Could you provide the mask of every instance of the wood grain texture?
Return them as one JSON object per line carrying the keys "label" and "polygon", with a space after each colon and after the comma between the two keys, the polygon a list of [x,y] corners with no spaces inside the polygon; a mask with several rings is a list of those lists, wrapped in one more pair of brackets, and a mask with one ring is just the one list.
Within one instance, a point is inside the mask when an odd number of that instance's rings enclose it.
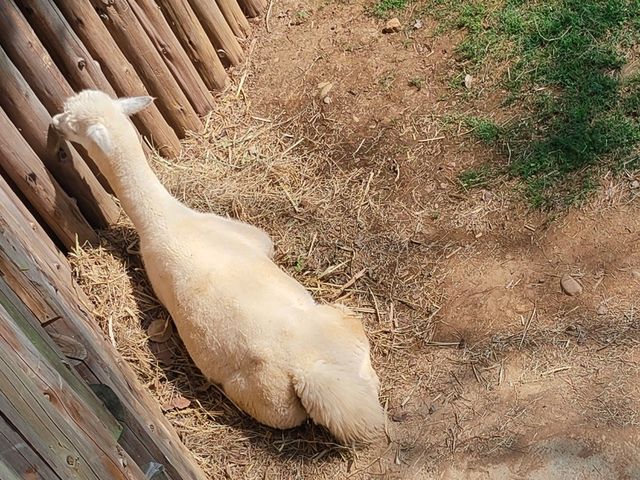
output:
{"label": "wood grain texture", "polygon": [[97,236],[75,204],[66,194],[46,169],[38,157],[7,116],[4,111],[0,109],[0,167],[4,173],[9,176],[52,231],[64,246],[71,249],[76,243],[76,234],[79,241],[97,242]]}
{"label": "wood grain texture", "polygon": [[197,16],[187,1],[179,0],[157,0],[163,13],[206,85],[213,90],[221,90],[225,88],[228,82],[228,78],[214,46],[209,39]]}
{"label": "wood grain texture", "polygon": [[224,63],[231,65],[236,66],[244,61],[244,53],[236,37],[216,2],[212,0],[188,0],[193,10]]}
{"label": "wood grain texture", "polygon": [[[118,96],[137,96],[150,95],[148,91],[134,68],[121,51],[100,19],[97,13],[90,3],[83,0],[41,0],[45,2],[54,1],[56,5],[92,57],[101,64],[103,73]],[[175,157],[180,151],[180,143],[176,134],[163,117],[157,105],[153,104],[133,117],[133,122],[152,145],[159,149],[160,153],[169,157]]]}
{"label": "wood grain texture", "polygon": [[164,17],[154,0],[127,0],[130,6],[157,50],[196,112],[203,116],[210,112],[214,106],[213,97],[190,60],[187,54]]}
{"label": "wood grain texture", "polygon": [[202,125],[200,120],[146,33],[126,0],[89,0],[99,14],[101,19],[120,49],[131,63],[153,96],[157,97],[156,103],[164,116],[180,137],[184,137],[187,131],[199,131]]}
{"label": "wood grain texture", "polygon": [[[18,282],[33,296],[39,296],[59,318],[46,328],[64,335],[72,336],[83,343],[87,351],[87,359],[76,369],[86,383],[101,383],[110,387],[122,402],[125,413],[123,423],[126,427],[119,442],[136,464],[145,468],[152,461],[160,463],[164,466],[166,478],[203,480],[207,479],[160,410],[159,405],[139,383],[134,372],[117,353],[87,312],[91,309],[90,302],[72,280],[71,268],[66,260],[53,245],[42,229],[10,190],[0,182],[0,204],[8,206],[0,212],[0,266],[11,265]],[[42,317],[50,314],[47,310]]]}
{"label": "wood grain texture", "polygon": [[0,36],[1,47],[0,52],[0,105],[18,128],[58,181],[68,194],[77,200],[80,209],[88,220],[97,227],[103,227],[116,221],[119,215],[119,209],[114,201],[97,179],[85,161],[75,149],[64,147],[53,152],[46,152],[48,130],[51,119],[50,113],[60,111],[65,99],[74,92],[63,78],[37,37],[17,8],[11,1],[5,0],[6,3],[0,16],[0,28],[12,31],[11,36]]}
{"label": "wood grain texture", "polygon": [[242,39],[246,38],[251,29],[250,25],[238,3],[237,0],[217,0],[217,3],[223,13],[224,16],[236,36]]}

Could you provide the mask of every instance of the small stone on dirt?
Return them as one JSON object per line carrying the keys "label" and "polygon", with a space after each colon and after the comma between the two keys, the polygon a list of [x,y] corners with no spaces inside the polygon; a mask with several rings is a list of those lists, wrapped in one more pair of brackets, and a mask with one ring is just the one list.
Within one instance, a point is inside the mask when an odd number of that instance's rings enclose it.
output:
{"label": "small stone on dirt", "polygon": [[408,416],[407,412],[397,412],[392,415],[392,421],[397,422],[402,422],[406,420]]}
{"label": "small stone on dirt", "polygon": [[574,279],[571,275],[565,274],[561,279],[561,286],[563,290],[566,294],[570,296],[574,296],[582,293],[583,288],[578,281]]}
{"label": "small stone on dirt", "polygon": [[597,308],[597,314],[600,315],[606,315],[608,312],[608,308],[606,305],[602,304]]}
{"label": "small stone on dirt", "polygon": [[631,187],[632,189],[636,189],[640,188],[640,181],[636,180],[635,180],[631,182]]}
{"label": "small stone on dirt", "polygon": [[330,104],[331,102],[331,98],[327,96],[323,98],[323,102],[326,104]]}
{"label": "small stone on dirt", "polygon": [[420,19],[416,19],[414,23],[413,28],[417,30],[417,29],[421,29],[423,26],[423,21]]}
{"label": "small stone on dirt", "polygon": [[394,33],[400,31],[401,27],[401,23],[398,18],[394,17],[388,21],[387,22],[382,30],[383,33]]}
{"label": "small stone on dirt", "polygon": [[473,83],[474,79],[474,78],[472,75],[468,74],[466,74],[464,78],[464,84],[467,89],[470,89]]}
{"label": "small stone on dirt", "polygon": [[330,91],[333,87],[333,83],[331,82],[322,82],[318,84],[319,94],[319,98],[323,100],[327,97]]}
{"label": "small stone on dirt", "polygon": [[494,197],[494,195],[492,192],[485,190],[483,190],[482,193],[482,200],[486,202],[490,202]]}

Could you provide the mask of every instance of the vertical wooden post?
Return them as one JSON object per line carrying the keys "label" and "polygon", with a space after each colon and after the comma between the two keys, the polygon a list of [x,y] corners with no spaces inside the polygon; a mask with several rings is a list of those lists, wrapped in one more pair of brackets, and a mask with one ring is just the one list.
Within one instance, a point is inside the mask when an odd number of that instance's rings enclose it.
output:
{"label": "vertical wooden post", "polygon": [[158,51],[195,110],[200,115],[205,115],[213,109],[214,103],[212,96],[161,12],[154,0],[127,0],[130,6],[149,37]]}
{"label": "vertical wooden post", "polygon": [[[115,97],[117,95],[107,80],[98,62],[94,60],[52,0],[41,0],[34,2],[27,0],[15,0],[15,2],[32,28],[55,62],[66,80],[77,91],[87,88],[101,90]],[[57,110],[59,105],[54,105]],[[65,96],[68,91],[64,90]]]}
{"label": "vertical wooden post", "polygon": [[159,4],[165,17],[168,21],[207,86],[213,90],[222,89],[226,86],[228,79],[223,66],[213,46],[209,40],[205,31],[187,1],[179,0],[158,0]]}
{"label": "vertical wooden post", "polygon": [[[43,220],[65,247],[72,248],[76,243],[76,233],[80,242],[89,241],[93,243],[97,242],[97,236],[73,202],[64,192],[55,180],[47,171],[38,157],[7,116],[4,111],[0,109],[0,168],[13,181]],[[3,209],[8,207],[3,204]]]}
{"label": "vertical wooden post", "polygon": [[[31,2],[27,0],[15,0],[18,6],[42,43],[45,46],[66,80],[74,91],[78,92],[84,89],[98,89],[116,98],[116,93],[105,76],[99,63],[93,58],[52,0],[41,0],[37,2]],[[96,169],[93,161],[88,161],[90,166],[106,190],[112,194],[111,188],[101,174]],[[147,143],[142,143],[147,155],[152,153]],[[81,147],[80,152],[85,159],[90,159]],[[134,117],[133,121],[139,123],[138,119]],[[169,127],[165,124],[166,128],[170,131]]]}
{"label": "vertical wooden post", "polygon": [[[0,38],[0,43],[13,63],[18,69],[45,108],[52,115],[62,110],[62,106],[66,98],[75,93],[57,68],[50,56],[13,0],[6,0],[3,13],[0,17],[0,31],[13,32]],[[120,210],[113,200],[106,192],[110,189],[96,183],[93,178],[88,178],[82,183],[76,182],[73,187],[81,190],[66,192],[73,196],[78,196],[80,208],[85,214],[88,220],[92,222],[99,228],[115,222],[120,214]],[[72,176],[89,175],[83,163],[93,166],[92,173],[101,177],[91,158],[86,154],[79,170]],[[90,192],[84,192],[88,188],[92,191],[96,201],[92,202]]]}
{"label": "vertical wooden post", "polygon": [[10,60],[4,50],[0,47],[0,105],[34,150],[68,194],[76,199],[83,214],[93,224],[102,227],[114,222],[119,218],[120,210],[113,198],[106,192],[93,173],[73,147],[66,145],[49,150],[47,142],[51,118],[45,107],[41,104],[27,82]]}
{"label": "vertical wooden post", "polygon": [[250,30],[250,25],[236,0],[217,0],[217,3],[223,13],[226,20],[236,36],[240,38],[244,39]]}
{"label": "vertical wooden post", "polygon": [[213,0],[189,0],[194,12],[205,30],[209,38],[215,46],[223,61],[231,65],[239,65],[244,59],[244,55],[241,47],[218,5]]}
{"label": "vertical wooden post", "polygon": [[157,103],[164,116],[177,132],[179,137],[183,137],[187,131],[199,131],[202,125],[200,120],[145,32],[126,0],[89,0],[99,14],[103,22],[122,51],[130,61],[149,89],[150,93],[157,98]]}
{"label": "vertical wooden post", "polygon": [[[143,83],[133,67],[121,51],[89,2],[82,0],[54,0],[64,16],[93,58],[99,62],[103,72],[108,81],[119,96],[137,96],[149,94]],[[162,116],[155,104],[135,115],[132,119],[139,129],[162,154],[169,156],[176,156],[180,150],[180,143],[175,133]],[[50,4],[52,0],[41,0]]]}
{"label": "vertical wooden post", "polygon": [[266,0],[238,0],[242,9],[248,17],[252,18],[258,16],[266,10],[267,4]]}

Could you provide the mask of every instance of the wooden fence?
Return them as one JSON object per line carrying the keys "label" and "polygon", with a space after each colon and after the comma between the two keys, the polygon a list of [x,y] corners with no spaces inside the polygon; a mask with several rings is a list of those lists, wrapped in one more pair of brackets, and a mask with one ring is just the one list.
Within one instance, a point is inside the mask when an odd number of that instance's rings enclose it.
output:
{"label": "wooden fence", "polygon": [[132,371],[100,331],[90,313],[89,302],[75,284],[64,251],[77,243],[97,241],[95,229],[106,227],[118,218],[119,208],[86,152],[69,144],[55,142],[50,134],[51,117],[60,111],[67,96],[86,88],[97,88],[115,96],[153,95],[157,100],[152,107],[135,116],[134,123],[148,143],[168,158],[177,155],[185,132],[202,129],[201,117],[213,109],[215,92],[228,85],[226,68],[244,62],[243,45],[250,30],[248,18],[261,14],[267,5],[264,0],[0,0],[0,351],[0,479],[144,479],[154,472],[157,479],[201,479],[205,478],[150,395],[138,383]]}

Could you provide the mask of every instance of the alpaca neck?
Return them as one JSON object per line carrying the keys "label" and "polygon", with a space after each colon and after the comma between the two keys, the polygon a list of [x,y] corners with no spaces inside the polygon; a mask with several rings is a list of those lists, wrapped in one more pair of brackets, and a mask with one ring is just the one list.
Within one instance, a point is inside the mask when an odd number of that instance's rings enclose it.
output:
{"label": "alpaca neck", "polygon": [[146,160],[143,150],[136,135],[135,142],[117,142],[122,145],[127,145],[126,149],[118,147],[104,159],[108,164],[115,167],[108,179],[124,210],[132,221],[136,229],[141,236],[148,232],[157,235],[166,231],[167,227],[168,212],[176,209],[176,206],[181,205],[166,189],[158,179]]}

